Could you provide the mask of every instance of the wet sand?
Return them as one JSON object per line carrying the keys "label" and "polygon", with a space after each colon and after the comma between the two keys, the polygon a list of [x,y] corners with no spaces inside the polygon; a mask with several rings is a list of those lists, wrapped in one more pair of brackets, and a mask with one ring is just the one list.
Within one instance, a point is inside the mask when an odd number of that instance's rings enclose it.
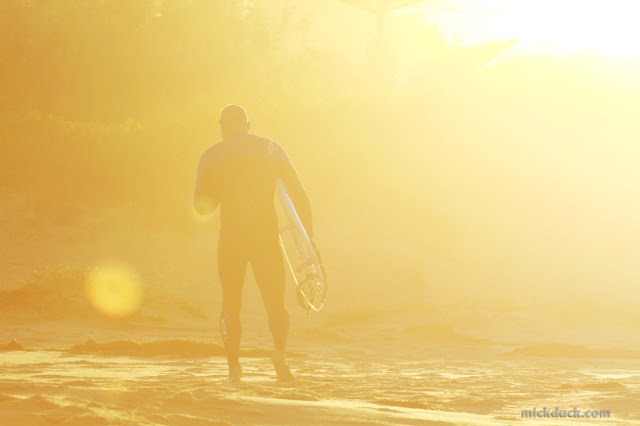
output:
{"label": "wet sand", "polygon": [[289,360],[297,381],[295,388],[278,384],[269,357],[268,336],[264,336],[260,325],[250,319],[244,340],[243,383],[224,384],[227,370],[215,328],[178,329],[155,327],[138,327],[132,337],[139,341],[119,341],[122,330],[93,331],[92,337],[103,336],[100,340],[79,341],[83,328],[26,327],[13,334],[21,334],[26,343],[23,350],[15,345],[0,352],[0,424],[137,424],[142,425],[285,424],[512,424],[520,422],[573,423],[588,420],[560,419],[521,420],[521,410],[549,407],[611,410],[611,419],[588,419],[589,424],[640,424],[640,359],[610,354],[610,358],[576,357],[570,353],[547,352],[545,356],[527,352],[527,346],[477,340],[439,343],[416,339],[415,333],[385,331],[375,326],[361,324],[337,328],[296,327],[292,331]]}

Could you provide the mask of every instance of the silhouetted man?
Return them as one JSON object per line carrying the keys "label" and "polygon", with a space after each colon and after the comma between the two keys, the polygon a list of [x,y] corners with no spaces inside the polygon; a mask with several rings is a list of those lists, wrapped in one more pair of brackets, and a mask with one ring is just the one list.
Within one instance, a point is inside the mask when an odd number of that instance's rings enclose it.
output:
{"label": "silhouetted man", "polygon": [[239,359],[241,333],[240,314],[242,290],[247,264],[250,263],[268,315],[269,326],[274,342],[273,361],[279,381],[295,381],[286,360],[285,352],[289,325],[289,315],[285,305],[285,272],[283,259],[279,244],[279,232],[274,203],[276,178],[282,179],[286,186],[302,222],[311,239],[312,235],[311,207],[306,193],[291,162],[282,147],[274,142],[249,133],[249,121],[246,111],[240,105],[228,105],[221,110],[219,122],[223,140],[205,151],[200,160],[194,201],[198,213],[202,215],[212,213],[220,203],[221,224],[219,241],[218,264],[223,297],[220,328],[229,366],[229,382],[239,381],[242,374]]}

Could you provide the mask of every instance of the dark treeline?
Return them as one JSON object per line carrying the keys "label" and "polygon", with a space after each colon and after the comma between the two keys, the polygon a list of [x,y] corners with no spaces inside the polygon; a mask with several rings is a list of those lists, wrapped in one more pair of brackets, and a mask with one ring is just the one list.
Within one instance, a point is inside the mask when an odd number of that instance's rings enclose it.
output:
{"label": "dark treeline", "polygon": [[153,0],[125,1],[121,0],[70,2],[8,0],[0,3],[0,56],[3,62],[0,72],[0,90],[3,94],[2,109],[13,108],[24,111],[34,110],[68,118],[90,121],[120,121],[145,115],[159,104],[173,103],[180,99],[189,99],[204,89],[208,91],[226,91],[231,76],[237,83],[250,81],[250,76],[240,70],[251,70],[253,64],[260,63],[267,66],[272,62],[261,60],[269,45],[269,38],[260,16],[242,8],[242,1],[233,0],[159,1]]}

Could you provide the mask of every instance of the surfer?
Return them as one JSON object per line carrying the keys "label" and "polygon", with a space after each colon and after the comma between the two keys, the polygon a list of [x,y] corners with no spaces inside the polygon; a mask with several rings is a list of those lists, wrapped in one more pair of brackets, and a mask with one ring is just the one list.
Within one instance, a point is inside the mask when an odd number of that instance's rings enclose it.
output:
{"label": "surfer", "polygon": [[312,224],[311,207],[306,193],[292,164],[283,148],[275,142],[250,134],[248,115],[243,107],[231,104],[223,108],[218,119],[223,140],[205,151],[200,160],[194,201],[196,210],[202,215],[213,213],[219,204],[221,221],[218,250],[218,270],[222,288],[222,309],[220,321],[220,328],[229,367],[229,383],[241,380],[242,372],[239,360],[241,332],[240,314],[242,290],[247,264],[251,263],[253,273],[262,297],[274,343],[273,362],[279,382],[291,382],[295,380],[288,365],[285,353],[289,327],[289,314],[285,306],[285,272],[283,259],[279,244],[279,231],[274,202],[275,183],[277,178],[282,179],[289,191],[304,227],[312,239]]}

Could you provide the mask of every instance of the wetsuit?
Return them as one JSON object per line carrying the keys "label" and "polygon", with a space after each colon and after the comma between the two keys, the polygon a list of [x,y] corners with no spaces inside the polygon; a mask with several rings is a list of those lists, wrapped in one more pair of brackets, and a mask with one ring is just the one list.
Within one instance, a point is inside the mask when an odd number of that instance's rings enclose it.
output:
{"label": "wetsuit", "polygon": [[276,178],[282,179],[286,186],[303,224],[311,237],[312,227],[310,202],[296,172],[283,148],[275,142],[247,133],[239,133],[214,145],[203,154],[199,166],[195,197],[196,208],[203,214],[211,212],[220,204],[221,226],[219,240],[218,263],[223,298],[220,329],[230,367],[238,364],[241,333],[240,314],[242,290],[247,264],[251,263],[254,276],[260,291],[267,314],[275,349],[284,352],[286,346],[289,323],[289,315],[285,305],[285,272],[283,259],[279,244],[277,220],[274,203]]}

